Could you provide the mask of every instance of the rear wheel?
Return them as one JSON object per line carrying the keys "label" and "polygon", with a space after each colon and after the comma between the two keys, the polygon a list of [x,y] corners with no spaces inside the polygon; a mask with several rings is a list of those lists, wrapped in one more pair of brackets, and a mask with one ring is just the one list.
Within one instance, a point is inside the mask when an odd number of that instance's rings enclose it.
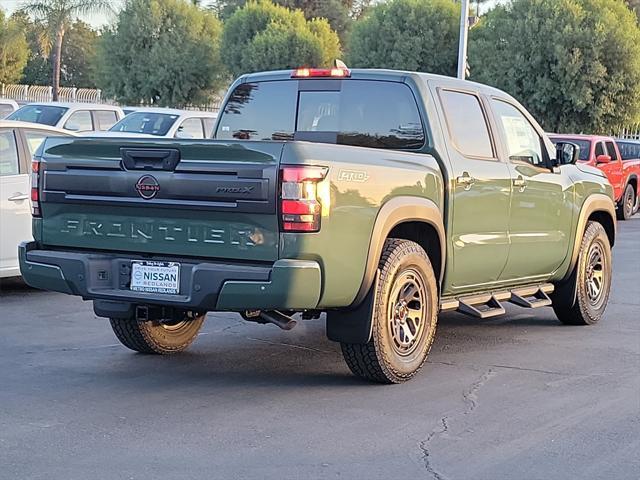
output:
{"label": "rear wheel", "polygon": [[562,323],[570,325],[589,325],[597,323],[602,317],[607,306],[611,284],[611,249],[608,237],[602,225],[596,222],[589,222],[584,234],[580,249],[575,275],[571,277],[575,279],[576,299],[571,307],[553,305],[554,310],[558,318]]}
{"label": "rear wheel", "polygon": [[425,251],[417,244],[408,240],[388,239],[385,243],[379,264],[380,274],[373,313],[371,340],[365,344],[341,344],[343,355],[348,366],[355,375],[380,383],[402,383],[416,374],[425,362],[435,335],[438,309],[437,284],[431,263]]}
{"label": "rear wheel", "polygon": [[618,219],[623,220],[627,220],[633,216],[636,205],[637,199],[636,193],[632,185],[628,184],[625,189],[624,193],[622,197],[621,202],[618,208]]}
{"label": "rear wheel", "polygon": [[205,315],[200,315],[192,319],[188,318],[178,321],[167,322],[153,321],[138,321],[134,319],[110,319],[111,326],[118,340],[129,349],[142,353],[153,354],[171,354],[180,352],[189,347],[198,334],[204,322]]}

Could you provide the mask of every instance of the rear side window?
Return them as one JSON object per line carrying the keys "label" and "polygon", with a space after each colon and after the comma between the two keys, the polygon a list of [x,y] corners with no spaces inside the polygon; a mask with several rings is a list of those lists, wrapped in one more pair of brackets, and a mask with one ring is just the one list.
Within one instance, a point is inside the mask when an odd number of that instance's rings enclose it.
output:
{"label": "rear side window", "polygon": [[606,141],[606,146],[608,154],[611,158],[614,161],[618,160],[618,156],[615,147],[614,143],[611,141]]}
{"label": "rear side window", "polygon": [[204,138],[203,134],[203,130],[202,123],[200,118],[190,118],[183,121],[181,125],[179,126],[175,136],[178,138],[185,138],[200,139]]}
{"label": "rear side window", "polygon": [[640,159],[640,142],[634,143],[636,142],[617,142],[621,155],[623,161],[635,159]]}
{"label": "rear side window", "polygon": [[358,80],[343,80],[336,90],[323,90],[320,82],[311,90],[302,89],[298,93],[298,81],[278,81],[239,85],[232,94],[222,114],[216,135],[218,139],[265,140],[293,140],[296,132],[304,133],[303,139],[314,141],[326,141],[331,137],[336,144],[391,149],[418,149],[425,143],[425,136],[415,98],[407,85],[394,82]]}
{"label": "rear side window", "polygon": [[19,175],[19,163],[16,139],[12,130],[2,130],[0,133],[0,176]]}
{"label": "rear side window", "polygon": [[97,123],[97,130],[104,131],[109,130],[118,120],[117,115],[115,111],[101,111],[99,110],[94,112]]}
{"label": "rear side window", "polygon": [[447,124],[451,138],[458,150],[465,156],[485,158],[495,158],[492,146],[487,122],[479,100],[475,95],[461,92],[442,90],[440,95],[445,114]]}
{"label": "rear side window", "polygon": [[242,84],[236,87],[225,106],[217,131],[216,138],[221,139],[254,140],[293,140],[296,108],[297,82],[293,81],[274,81]]}

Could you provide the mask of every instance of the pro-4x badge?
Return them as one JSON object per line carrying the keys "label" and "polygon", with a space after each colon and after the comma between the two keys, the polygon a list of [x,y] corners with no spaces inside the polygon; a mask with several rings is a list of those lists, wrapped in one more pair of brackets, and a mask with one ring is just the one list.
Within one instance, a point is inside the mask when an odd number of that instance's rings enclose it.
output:
{"label": "pro-4x badge", "polygon": [[144,175],[139,178],[135,185],[136,190],[141,197],[146,200],[149,200],[155,197],[160,190],[160,186],[157,180],[153,176],[149,175]]}

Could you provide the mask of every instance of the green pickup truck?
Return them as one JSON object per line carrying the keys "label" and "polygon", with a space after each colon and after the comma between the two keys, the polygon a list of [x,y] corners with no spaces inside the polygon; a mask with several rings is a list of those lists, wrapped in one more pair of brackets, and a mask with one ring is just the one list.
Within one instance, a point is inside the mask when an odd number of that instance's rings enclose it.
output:
{"label": "green pickup truck", "polygon": [[341,343],[345,360],[354,374],[379,383],[399,383],[412,377],[425,362],[435,334],[438,312],[453,309],[482,319],[503,313],[505,301],[527,308],[552,306],[561,322],[568,324],[593,324],[603,316],[611,285],[611,249],[617,232],[612,188],[600,170],[577,164],[578,146],[566,142],[554,147],[537,123],[518,102],[502,91],[471,82],[421,73],[336,68],[270,72],[244,75],[231,86],[219,115],[213,140],[105,138],[49,138],[34,158],[32,178],[33,242],[21,244],[19,254],[22,274],[28,285],[92,299],[96,315],[108,318],[121,343],[137,352],[167,354],[185,350],[197,335],[208,311],[238,311],[246,320],[292,328],[296,313],[309,320],[325,313],[328,338]]}

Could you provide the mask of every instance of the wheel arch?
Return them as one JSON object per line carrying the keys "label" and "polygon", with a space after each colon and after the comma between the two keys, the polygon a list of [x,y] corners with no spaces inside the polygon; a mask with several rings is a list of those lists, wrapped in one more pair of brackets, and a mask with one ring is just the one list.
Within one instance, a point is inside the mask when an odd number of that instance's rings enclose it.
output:
{"label": "wheel arch", "polygon": [[446,237],[441,209],[430,199],[415,197],[401,196],[393,198],[385,203],[378,212],[369,246],[365,271],[361,285],[352,305],[357,306],[366,296],[375,280],[379,260],[385,240],[389,238],[399,238],[414,241],[423,247],[432,262],[439,286],[443,279],[445,260]]}
{"label": "wheel arch", "polygon": [[581,241],[589,221],[595,221],[602,224],[607,234],[611,246],[613,247],[615,243],[616,233],[616,207],[614,201],[607,195],[598,193],[588,196],[582,206],[579,215],[576,227],[576,231],[571,254],[571,259],[565,279],[571,276],[576,264],[579,254]]}

